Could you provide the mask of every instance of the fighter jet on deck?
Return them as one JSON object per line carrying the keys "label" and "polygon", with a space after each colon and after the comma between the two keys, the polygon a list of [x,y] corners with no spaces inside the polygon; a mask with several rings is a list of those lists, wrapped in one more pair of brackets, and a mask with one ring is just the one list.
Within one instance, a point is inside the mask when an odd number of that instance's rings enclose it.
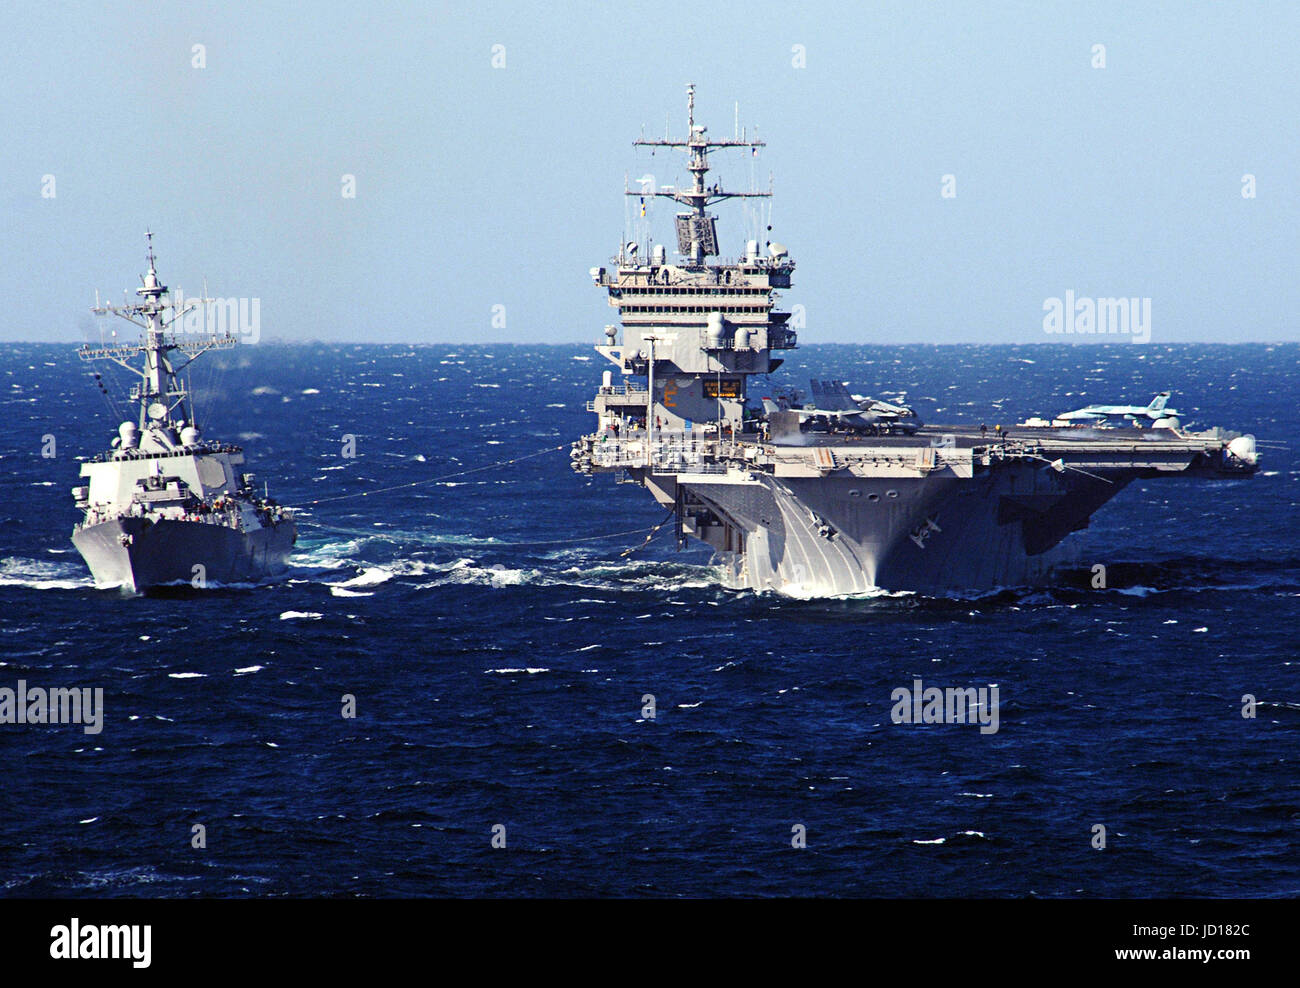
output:
{"label": "fighter jet on deck", "polygon": [[1156,395],[1148,406],[1124,405],[1091,405],[1055,416],[1057,420],[1075,424],[1099,424],[1114,418],[1122,418],[1136,425],[1160,428],[1168,427],[1176,429],[1179,425],[1178,412],[1166,406],[1171,394],[1166,391]]}
{"label": "fighter jet on deck", "polygon": [[911,408],[869,398],[854,398],[842,382],[814,380],[810,381],[813,401],[800,405],[784,400],[779,402],[770,398],[763,398],[763,405],[766,412],[790,411],[798,414],[801,423],[821,424],[830,429],[874,434],[897,433],[914,434],[922,423]]}

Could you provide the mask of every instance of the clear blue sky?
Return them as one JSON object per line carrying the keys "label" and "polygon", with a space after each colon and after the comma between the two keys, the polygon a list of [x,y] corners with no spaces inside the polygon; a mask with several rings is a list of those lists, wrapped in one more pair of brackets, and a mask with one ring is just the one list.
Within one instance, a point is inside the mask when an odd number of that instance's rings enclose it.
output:
{"label": "clear blue sky", "polygon": [[[623,178],[653,172],[662,183],[686,173],[630,146],[640,132],[684,131],[684,84],[698,84],[697,120],[728,134],[738,100],[741,120],[770,142],[754,166],[763,187],[775,176],[772,238],[786,244],[799,265],[787,302],[806,306],[805,342],[1043,342],[1043,300],[1065,294],[1151,297],[1153,342],[1300,340],[1300,54],[1300,3],[1138,4],[810,3],[556,3],[5,4],[0,62],[3,340],[78,341],[95,325],[86,311],[97,288],[116,293],[139,282],[146,225],[156,232],[161,274],[175,288],[262,299],[262,336],[279,340],[590,342],[610,316],[586,271],[607,261],[624,234]],[[723,205],[719,230],[726,254],[739,253],[745,236],[742,211]],[[749,161],[716,172],[725,183],[748,185]],[[658,207],[656,236],[668,239],[671,208]],[[956,199],[940,197],[942,175],[956,176]],[[1256,175],[1257,198],[1241,197],[1244,173]],[[356,175],[356,199],[340,195],[343,174]],[[192,68],[192,45],[206,45],[206,68]],[[1092,68],[1092,45],[1105,44],[1106,68]],[[506,328],[492,327],[493,305],[505,305]],[[505,68],[492,67],[492,46],[505,45]],[[42,176],[55,176],[55,198],[42,198]]]}

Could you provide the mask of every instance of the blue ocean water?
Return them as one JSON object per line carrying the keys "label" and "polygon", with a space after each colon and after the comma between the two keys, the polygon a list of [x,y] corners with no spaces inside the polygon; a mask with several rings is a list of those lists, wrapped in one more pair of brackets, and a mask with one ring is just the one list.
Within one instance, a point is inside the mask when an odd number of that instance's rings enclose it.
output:
{"label": "blue ocean water", "polygon": [[[0,345],[0,610],[0,685],[103,687],[106,723],[98,736],[74,726],[0,726],[0,894],[11,896],[838,895],[905,896],[1293,896],[1300,893],[1297,632],[1300,614],[1299,471],[1294,448],[1268,447],[1261,474],[1246,482],[1176,480],[1134,483],[1093,519],[1085,561],[1107,565],[1111,589],[1091,590],[1084,569],[1062,588],[943,600],[906,595],[805,602],[720,589],[704,548],[676,551],[667,525],[646,548],[622,558],[664,514],[641,488],[571,473],[566,443],[591,427],[585,404],[605,365],[584,347],[260,345],[202,358],[193,376],[211,436],[241,442],[275,498],[303,508],[292,572],[272,585],[137,597],[93,589],[70,543],[78,457],[102,450],[118,421],[68,345]],[[1222,424],[1291,446],[1300,431],[1300,346],[810,346],[794,352],[776,378],[840,377],[859,393],[906,396],[925,420],[1006,423],[1095,401],[1143,402],[1165,388],[1193,427]],[[919,678],[928,686],[1000,686],[1000,731],[984,736],[972,725],[893,725],[891,692]],[[386,490],[562,446],[566,448],[437,483]],[[1242,695],[1258,697],[1258,717],[1242,718]],[[356,697],[356,719],[341,717],[343,694]],[[643,695],[655,696],[657,719],[642,719]],[[190,846],[195,823],[206,828],[206,849]],[[1094,825],[1106,826],[1107,848],[1093,849]],[[506,848],[490,846],[495,824],[505,825]],[[791,847],[794,826],[806,827],[807,848]]]}

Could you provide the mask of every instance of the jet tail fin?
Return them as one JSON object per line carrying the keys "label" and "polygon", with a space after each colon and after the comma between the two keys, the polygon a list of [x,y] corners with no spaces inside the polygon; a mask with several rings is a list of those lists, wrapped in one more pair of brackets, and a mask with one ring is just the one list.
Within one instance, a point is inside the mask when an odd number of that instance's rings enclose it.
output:
{"label": "jet tail fin", "polygon": [[847,388],[842,381],[826,380],[819,381],[814,379],[810,382],[815,403],[819,409],[824,409],[830,411],[856,411],[860,407],[852,399]]}
{"label": "jet tail fin", "polygon": [[1164,409],[1170,397],[1170,392],[1162,392],[1155,396],[1148,407],[1150,411],[1158,412]]}

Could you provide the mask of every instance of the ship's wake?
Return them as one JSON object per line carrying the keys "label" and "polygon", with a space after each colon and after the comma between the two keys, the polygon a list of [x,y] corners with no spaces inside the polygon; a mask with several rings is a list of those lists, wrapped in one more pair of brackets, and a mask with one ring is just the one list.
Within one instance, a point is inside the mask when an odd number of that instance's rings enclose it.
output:
{"label": "ship's wake", "polygon": [[[1063,571],[1053,585],[1044,587],[1010,587],[938,595],[880,589],[842,595],[822,593],[807,585],[760,591],[728,589],[724,583],[724,567],[674,560],[623,558],[588,547],[554,549],[544,552],[506,555],[508,546],[494,546],[491,540],[445,538],[410,541],[394,533],[359,533],[347,539],[302,540],[289,561],[289,570],[256,584],[214,585],[198,591],[185,584],[151,590],[154,594],[173,596],[256,589],[272,585],[323,584],[336,597],[369,597],[396,587],[419,590],[464,586],[498,588],[566,588],[612,592],[696,592],[715,600],[731,596],[773,599],[791,603],[827,601],[889,609],[963,610],[971,607],[1087,605],[1100,602],[1127,603],[1182,594],[1249,592],[1300,596],[1300,557],[1229,559],[1205,556],[1184,556],[1155,561],[1121,561],[1105,565],[1104,577],[1089,566]],[[41,590],[86,591],[95,586],[81,561],[0,557],[0,586]]]}
{"label": "ship's wake", "polygon": [[384,535],[315,544],[300,543],[301,552],[291,557],[291,581],[323,584],[336,596],[368,596],[395,586],[424,591],[457,586],[478,586],[496,588],[527,587],[562,587],[598,591],[637,591],[722,590],[720,567],[677,562],[615,558],[590,550],[560,549],[521,558],[514,556],[493,558],[491,541],[483,540],[481,546],[444,542],[447,552],[440,553],[423,546],[412,547],[405,555],[392,557],[390,536]]}

